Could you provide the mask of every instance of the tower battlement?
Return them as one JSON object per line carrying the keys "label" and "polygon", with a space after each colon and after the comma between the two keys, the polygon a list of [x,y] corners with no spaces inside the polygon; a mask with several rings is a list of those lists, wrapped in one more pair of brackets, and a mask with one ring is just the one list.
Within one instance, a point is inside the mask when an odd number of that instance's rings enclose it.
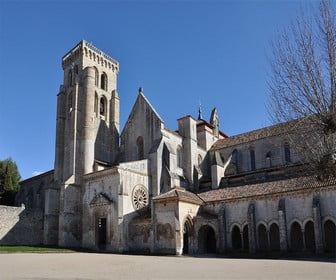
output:
{"label": "tower battlement", "polygon": [[101,65],[101,66],[113,71],[119,71],[119,62],[98,48],[91,43],[85,40],[82,40],[73,48],[62,57],[62,68],[65,69],[69,67],[73,63],[80,57],[85,58],[91,60],[97,64]]}

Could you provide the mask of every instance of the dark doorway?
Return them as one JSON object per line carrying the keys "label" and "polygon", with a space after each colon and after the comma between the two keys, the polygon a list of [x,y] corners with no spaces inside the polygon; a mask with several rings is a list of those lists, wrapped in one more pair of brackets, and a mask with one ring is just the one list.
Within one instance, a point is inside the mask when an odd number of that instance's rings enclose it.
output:
{"label": "dark doorway", "polygon": [[97,226],[98,228],[98,245],[99,249],[105,249],[106,245],[107,236],[106,231],[107,227],[106,226],[106,218],[100,218],[99,217]]}
{"label": "dark doorway", "polygon": [[324,224],[325,242],[325,244],[326,252],[335,253],[336,253],[336,227],[334,223],[330,220],[327,220]]}
{"label": "dark doorway", "polygon": [[259,250],[263,252],[267,251],[268,249],[268,239],[266,227],[262,224],[260,224],[258,228],[258,236]]}
{"label": "dark doorway", "polygon": [[202,226],[199,231],[198,238],[199,249],[199,253],[216,253],[216,238],[215,233],[212,227],[208,226]]}
{"label": "dark doorway", "polygon": [[311,252],[315,252],[315,239],[314,228],[314,224],[312,221],[308,221],[305,226],[305,230],[304,234],[305,240],[306,250]]}
{"label": "dark doorway", "polygon": [[191,221],[187,219],[184,225],[183,234],[183,254],[188,254],[189,252],[189,248],[190,236],[192,232],[192,225]]}
{"label": "dark doorway", "polygon": [[294,222],[291,227],[290,238],[291,243],[291,247],[292,251],[302,251],[303,249],[303,235],[299,223],[295,222]]}
{"label": "dark doorway", "polygon": [[270,243],[270,247],[271,251],[279,251],[280,249],[280,239],[279,228],[277,224],[275,223],[273,223],[270,228],[269,235]]}
{"label": "dark doorway", "polygon": [[233,250],[241,250],[242,248],[242,244],[240,230],[238,226],[234,226],[232,230],[231,236],[232,238],[232,246]]}
{"label": "dark doorway", "polygon": [[243,229],[243,247],[244,251],[248,251],[249,249],[249,244],[248,229],[248,225],[245,225]]}

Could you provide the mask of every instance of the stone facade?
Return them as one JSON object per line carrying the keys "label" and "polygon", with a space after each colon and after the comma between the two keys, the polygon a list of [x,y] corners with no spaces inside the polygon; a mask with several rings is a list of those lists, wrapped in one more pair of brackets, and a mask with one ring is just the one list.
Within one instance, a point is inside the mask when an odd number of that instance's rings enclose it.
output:
{"label": "stone facade", "polygon": [[286,137],[286,130],[296,122],[273,126],[230,137],[220,131],[217,110],[213,110],[209,122],[189,116],[178,118],[178,131],[169,130],[141,90],[122,132],[119,127],[119,100],[117,89],[118,62],[88,42],[82,41],[63,57],[64,82],[58,95],[55,164],[55,170],[21,182],[22,188],[17,197],[17,205],[25,204],[28,209],[36,209],[43,214],[43,234],[39,235],[44,244],[79,247],[116,252],[143,252],[157,254],[183,254],[244,252],[249,253],[276,251],[308,251],[319,253],[326,251],[335,251],[336,217],[336,178],[323,182],[318,181],[313,174],[301,175],[305,165],[301,163],[300,156],[292,150]]}

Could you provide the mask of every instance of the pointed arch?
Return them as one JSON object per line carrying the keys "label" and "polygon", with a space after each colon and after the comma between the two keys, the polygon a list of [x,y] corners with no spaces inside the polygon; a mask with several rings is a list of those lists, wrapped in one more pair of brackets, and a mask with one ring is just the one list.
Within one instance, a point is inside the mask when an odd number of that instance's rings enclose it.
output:
{"label": "pointed arch", "polygon": [[68,80],[68,86],[73,86],[73,74],[71,69],[70,71],[69,69],[67,78]]}
{"label": "pointed arch", "polygon": [[106,119],[107,107],[107,102],[105,97],[103,95],[100,99],[100,107],[99,112],[100,116],[105,117]]}
{"label": "pointed arch", "polygon": [[181,145],[178,145],[177,148],[177,154],[176,152],[177,158],[177,167],[183,168],[182,167],[182,149]]}
{"label": "pointed arch", "polygon": [[144,159],[144,143],[143,138],[142,136],[138,136],[137,141],[136,139],[137,150],[138,160],[140,160]]}
{"label": "pointed arch", "polygon": [[99,73],[97,68],[95,67],[94,66],[95,76],[95,86],[98,87],[99,83]]}
{"label": "pointed arch", "polygon": [[107,76],[105,72],[104,71],[101,75],[101,83],[100,85],[101,89],[105,90],[106,91],[107,91],[108,85],[108,80]]}

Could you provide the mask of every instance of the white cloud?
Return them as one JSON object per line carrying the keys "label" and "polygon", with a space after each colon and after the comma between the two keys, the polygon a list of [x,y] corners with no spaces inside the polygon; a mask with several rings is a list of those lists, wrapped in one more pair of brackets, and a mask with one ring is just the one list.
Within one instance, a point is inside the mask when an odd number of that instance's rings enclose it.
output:
{"label": "white cloud", "polygon": [[32,176],[36,176],[42,174],[43,172],[38,171],[34,171],[32,174]]}

